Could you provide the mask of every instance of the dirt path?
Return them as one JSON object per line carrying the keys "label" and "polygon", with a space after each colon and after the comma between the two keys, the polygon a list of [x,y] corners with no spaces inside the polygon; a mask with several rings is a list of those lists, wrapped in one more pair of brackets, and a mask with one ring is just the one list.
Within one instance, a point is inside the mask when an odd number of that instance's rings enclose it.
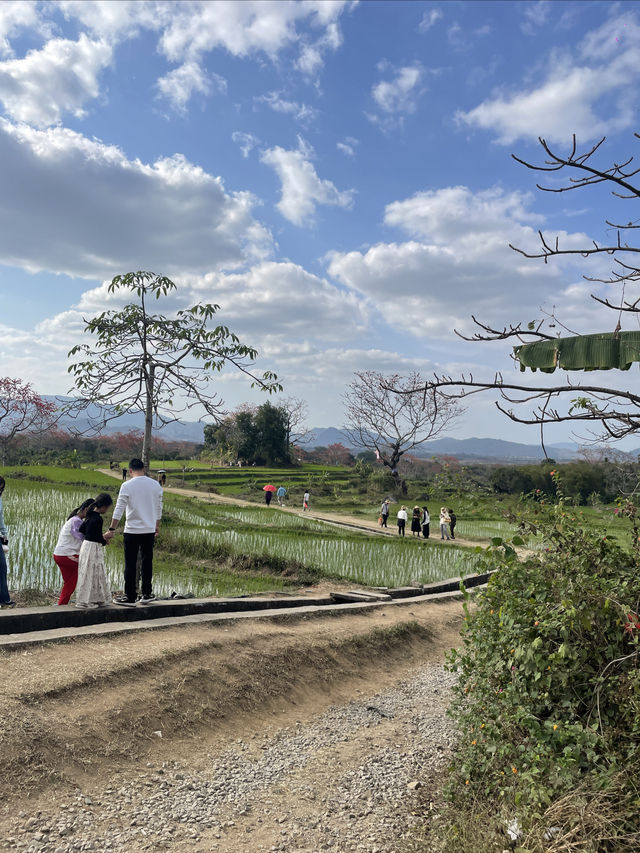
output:
{"label": "dirt path", "polygon": [[[389,519],[392,527],[382,528],[373,520],[347,514],[313,510],[303,513],[301,509],[290,506],[280,507],[272,502],[271,507],[272,511],[289,513],[306,517],[312,520],[325,522],[339,527],[355,529],[359,531],[375,535],[390,536],[398,536],[397,531],[393,525],[393,519]],[[205,502],[255,508],[257,503],[231,496],[205,493],[197,490],[165,486],[164,491],[178,495],[197,498]],[[431,540],[443,546],[458,545],[465,547],[475,547],[479,545],[486,545],[486,540],[476,540],[458,537],[454,540],[440,540],[438,525],[431,524],[432,533]],[[97,469],[102,473],[118,480],[122,476],[119,472],[106,469]],[[413,538],[410,531],[405,538],[409,539]]]}
{"label": "dirt path", "polygon": [[1,655],[0,720],[0,849],[64,853],[79,850],[158,850],[236,853],[276,850],[291,853],[323,851],[391,851],[410,825],[410,803],[419,784],[435,785],[452,737],[444,712],[448,699],[448,676],[441,667],[445,650],[456,644],[463,610],[457,601],[389,605],[374,612],[196,626],[47,646]]}

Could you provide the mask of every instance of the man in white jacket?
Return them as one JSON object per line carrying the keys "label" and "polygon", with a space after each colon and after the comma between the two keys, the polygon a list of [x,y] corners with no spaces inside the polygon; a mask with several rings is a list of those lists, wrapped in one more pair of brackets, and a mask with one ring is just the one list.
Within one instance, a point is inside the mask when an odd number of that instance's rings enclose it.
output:
{"label": "man in white jacket", "polygon": [[104,538],[112,538],[122,516],[126,514],[124,530],[124,550],[125,564],[124,579],[125,595],[114,598],[114,604],[131,607],[136,606],[136,565],[139,551],[142,559],[141,574],[141,596],[139,600],[141,604],[148,604],[156,599],[152,591],[152,571],[153,549],[162,513],[162,503],[163,489],[157,481],[145,475],[144,463],[139,459],[135,458],[130,461],[129,470],[130,478],[121,486],[109,529]]}

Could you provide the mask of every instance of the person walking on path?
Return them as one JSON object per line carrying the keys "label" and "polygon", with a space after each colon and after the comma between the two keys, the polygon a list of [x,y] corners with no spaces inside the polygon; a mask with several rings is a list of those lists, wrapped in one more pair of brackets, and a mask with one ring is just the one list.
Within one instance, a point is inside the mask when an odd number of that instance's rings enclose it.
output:
{"label": "person walking on path", "polygon": [[77,586],[79,554],[84,537],[79,529],[86,517],[89,506],[94,503],[93,499],[87,499],[80,506],[73,510],[62,527],[53,554],[53,558],[63,577],[63,584],[57,605],[67,605]]}
{"label": "person walking on path", "polygon": [[406,508],[403,504],[397,514],[398,535],[405,537],[405,529],[407,518],[407,513]]}
{"label": "person walking on path", "polygon": [[107,534],[108,538],[103,535],[103,516],[113,503],[111,496],[106,493],[101,493],[88,506],[85,518],[78,529],[84,538],[79,550],[78,573],[76,589],[76,607],[86,609],[93,609],[108,604],[111,598],[111,594],[106,574],[104,554],[104,548],[112,537]]}
{"label": "person walking on path", "polygon": [[449,523],[451,538],[455,539],[454,531],[456,524],[457,518],[454,511],[449,507],[448,512],[450,521]]}
{"label": "person walking on path", "polygon": [[451,540],[449,534],[448,527],[450,520],[446,507],[442,507],[440,511],[440,525],[441,539]]}
{"label": "person walking on path", "polygon": [[5,487],[5,482],[4,478],[0,476],[0,606],[15,607],[16,602],[11,599],[8,588],[7,577],[8,572],[6,559],[4,551],[4,547],[8,545],[8,531],[4,522],[2,497]]}
{"label": "person walking on path", "polygon": [[423,506],[422,518],[421,520],[423,539],[429,539],[430,533],[430,515],[427,506]]}
{"label": "person walking on path", "polygon": [[284,506],[284,499],[286,494],[286,490],[281,484],[277,490],[276,494],[279,506]]}
{"label": "person walking on path", "polygon": [[388,520],[390,505],[390,501],[387,497],[382,503],[380,511],[381,523],[381,527],[387,528],[387,524]]}
{"label": "person walking on path", "polygon": [[123,467],[122,470],[122,480],[125,481],[126,481],[127,477],[127,468]]}
{"label": "person walking on path", "polygon": [[123,606],[136,606],[137,587],[136,580],[136,565],[139,552],[141,556],[141,590],[140,603],[147,604],[155,600],[152,590],[153,549],[162,513],[163,490],[157,481],[145,475],[145,469],[142,460],[135,458],[130,461],[129,470],[129,479],[121,485],[109,531],[113,535],[124,513],[126,516],[124,531],[124,595],[114,598],[114,603]]}
{"label": "person walking on path", "polygon": [[411,527],[412,535],[420,538],[421,526],[421,512],[419,506],[415,506],[412,513],[412,518]]}
{"label": "person walking on path", "polygon": [[309,509],[310,495],[309,491],[305,491],[303,498],[303,512],[307,511]]}
{"label": "person walking on path", "polygon": [[267,507],[269,506],[272,498],[272,491],[268,489],[266,490],[265,491],[265,500]]}

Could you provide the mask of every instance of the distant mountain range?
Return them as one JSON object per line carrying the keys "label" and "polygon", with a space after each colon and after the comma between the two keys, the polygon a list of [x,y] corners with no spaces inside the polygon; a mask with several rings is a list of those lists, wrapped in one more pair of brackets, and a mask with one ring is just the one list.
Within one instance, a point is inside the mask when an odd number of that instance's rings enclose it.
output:
{"label": "distant mountain range", "polygon": [[[184,441],[202,444],[204,440],[203,432],[204,426],[203,422],[177,421],[153,431],[154,435],[166,441]],[[144,415],[140,414],[124,414],[109,421],[104,428],[104,434],[124,433],[134,430],[144,430]],[[86,431],[90,426],[89,417],[81,413],[77,417],[63,416],[58,423],[58,427],[63,430]],[[72,398],[49,397],[45,398],[59,404]],[[92,407],[89,411],[90,416],[95,417],[99,415],[99,407]]]}
{"label": "distant mountain range", "polygon": [[[470,438],[464,439],[440,438],[426,443],[410,452],[421,458],[448,455],[463,460],[493,462],[538,462],[544,458],[544,452],[539,444],[526,444],[490,438]],[[203,444],[204,422],[176,421],[153,433],[166,441],[184,441]],[[322,428],[312,428],[312,439],[304,447],[313,448],[338,443],[357,453],[361,450],[352,443],[345,432],[335,427]],[[143,415],[123,415],[110,421],[104,430],[106,434],[129,431],[133,429],[142,430],[144,426]],[[569,442],[547,445],[548,455],[558,461],[571,461],[577,457],[579,445]],[[64,416],[59,423],[59,428],[81,430],[89,426],[87,417],[72,418]],[[629,458],[637,458],[640,454],[640,448],[628,452]],[[60,398],[49,397],[53,401],[60,403]]]}

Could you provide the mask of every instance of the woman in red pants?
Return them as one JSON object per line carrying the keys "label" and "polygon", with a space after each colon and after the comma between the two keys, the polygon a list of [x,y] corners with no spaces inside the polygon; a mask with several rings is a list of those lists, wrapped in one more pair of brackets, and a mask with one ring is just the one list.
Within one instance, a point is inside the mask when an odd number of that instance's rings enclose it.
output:
{"label": "woman in red pants", "polygon": [[63,580],[63,585],[58,603],[60,605],[66,605],[75,590],[78,576],[78,563],[80,547],[84,537],[78,530],[85,517],[88,507],[93,503],[93,499],[88,499],[71,513],[62,528],[54,552],[53,557],[62,574]]}

